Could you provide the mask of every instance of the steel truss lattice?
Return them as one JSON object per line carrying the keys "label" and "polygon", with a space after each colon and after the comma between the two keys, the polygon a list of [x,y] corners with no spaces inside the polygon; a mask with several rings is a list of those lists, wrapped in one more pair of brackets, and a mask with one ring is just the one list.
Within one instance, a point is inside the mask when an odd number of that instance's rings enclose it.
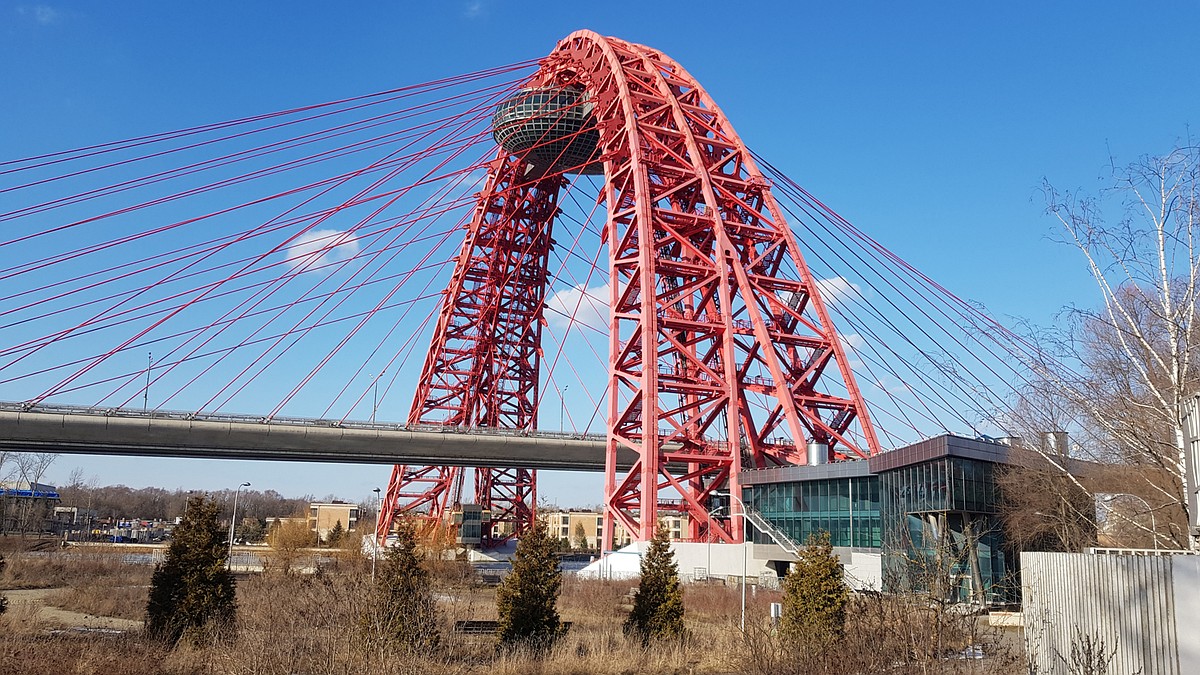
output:
{"label": "steel truss lattice", "polygon": [[[735,477],[742,469],[805,463],[808,441],[827,446],[829,460],[870,456],[879,448],[865,405],[818,288],[765,178],[719,108],[693,78],[676,63],[653,49],[581,30],[560,42],[528,86],[582,88],[592,106],[604,171],[610,299],[610,350],[604,548],[610,549],[617,524],[641,542],[653,536],[659,512],[686,514],[691,541],[741,542],[744,535],[742,519],[707,510],[714,491],[741,493]],[[556,194],[567,181],[560,173],[534,178],[522,159],[500,152],[467,233],[414,400],[409,422],[536,429],[541,327]],[[396,467],[380,521],[380,534],[406,509],[441,518],[461,479],[458,469]],[[519,533],[532,522],[536,479],[533,471],[477,470],[476,497]],[[635,450],[639,459],[630,471],[618,470],[616,458],[620,446]]]}

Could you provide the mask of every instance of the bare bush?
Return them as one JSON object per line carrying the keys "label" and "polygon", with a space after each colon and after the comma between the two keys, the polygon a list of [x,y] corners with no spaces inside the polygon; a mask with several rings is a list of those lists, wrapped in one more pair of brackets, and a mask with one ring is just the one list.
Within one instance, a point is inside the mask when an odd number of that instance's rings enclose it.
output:
{"label": "bare bush", "polygon": [[[238,584],[239,630],[236,636],[207,635],[203,640],[184,641],[172,652],[134,633],[114,636],[49,632],[51,626],[37,621],[36,607],[17,601],[0,621],[0,673],[89,672],[249,675],[285,675],[291,673],[369,673],[381,675],[432,675],[572,673],[582,675],[761,673],[995,673],[1023,671],[1019,651],[1006,654],[995,633],[978,625],[975,618],[939,613],[916,598],[853,596],[846,615],[847,637],[837,646],[806,659],[799,658],[775,635],[766,618],[768,603],[781,600],[780,592],[753,588],[748,596],[747,633],[739,632],[740,590],[736,585],[691,585],[683,587],[688,640],[659,643],[648,649],[622,633],[633,582],[564,578],[557,609],[572,628],[548,650],[533,652],[519,648],[497,654],[494,639],[452,634],[454,620],[496,619],[495,589],[459,583],[455,575],[430,578],[444,639],[442,649],[424,652],[401,649],[362,630],[361,618],[371,611],[373,585],[367,565],[342,564],[315,574],[250,574]],[[67,588],[59,597],[64,598],[98,578],[110,588],[118,588],[121,571],[145,576],[149,573],[87,557],[41,556]],[[985,660],[960,659],[972,645],[981,645]]]}
{"label": "bare bush", "polygon": [[1015,642],[1006,641],[998,630],[982,625],[980,618],[942,612],[919,601],[916,596],[893,596],[870,595],[854,597],[846,610],[846,639],[819,650],[794,650],[776,636],[760,628],[748,632],[741,666],[746,672],[765,675],[769,673],[839,675],[881,672],[959,674],[993,674],[1024,672],[1024,655]]}
{"label": "bare bush", "polygon": [[268,563],[268,567],[271,571],[286,574],[291,573],[306,549],[314,546],[317,542],[315,534],[310,530],[306,522],[294,518],[286,521],[275,520],[270,526],[267,537],[267,541],[272,550],[272,555]]}

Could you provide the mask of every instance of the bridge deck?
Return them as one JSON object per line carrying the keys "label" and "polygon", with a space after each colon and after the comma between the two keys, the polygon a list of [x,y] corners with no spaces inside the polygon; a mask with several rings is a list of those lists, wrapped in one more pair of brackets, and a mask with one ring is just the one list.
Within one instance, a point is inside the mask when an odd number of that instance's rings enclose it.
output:
{"label": "bridge deck", "polygon": [[[295,418],[268,419],[236,415],[193,415],[189,413],[157,411],[109,410],[69,406],[38,406],[27,411],[22,404],[0,403],[0,449],[31,452],[354,463],[476,466],[595,471],[605,470],[605,436],[538,432],[527,434],[495,429],[463,431],[405,427],[396,425]],[[625,448],[618,452],[619,468],[628,469],[637,457]]]}

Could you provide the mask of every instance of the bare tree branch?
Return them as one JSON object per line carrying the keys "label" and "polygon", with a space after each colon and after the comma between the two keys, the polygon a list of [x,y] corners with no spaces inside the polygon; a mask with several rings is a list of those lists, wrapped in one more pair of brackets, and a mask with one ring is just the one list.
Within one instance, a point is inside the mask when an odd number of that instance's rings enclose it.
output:
{"label": "bare tree branch", "polygon": [[[1080,251],[1104,302],[1098,311],[1071,310],[1073,335],[1059,346],[1068,345],[1066,361],[1078,365],[1078,373],[1066,373],[1052,364],[1024,359],[1046,386],[1033,394],[1034,408],[1053,396],[1056,405],[1072,409],[1067,417],[1078,440],[1077,451],[1088,458],[1134,467],[1144,484],[1131,491],[1148,500],[1168,532],[1159,533],[1181,544],[1187,541],[1185,529],[1187,501],[1183,491],[1183,406],[1188,397],[1200,390],[1200,378],[1193,367],[1194,350],[1200,349],[1200,329],[1197,325],[1197,301],[1200,296],[1200,256],[1196,243],[1196,228],[1200,210],[1200,147],[1187,143],[1160,157],[1144,157],[1122,168],[1113,163],[1110,186],[1094,196],[1060,191],[1047,182],[1043,187],[1048,212],[1056,218],[1064,235],[1060,240]],[[1030,424],[1035,414],[1015,425]]]}

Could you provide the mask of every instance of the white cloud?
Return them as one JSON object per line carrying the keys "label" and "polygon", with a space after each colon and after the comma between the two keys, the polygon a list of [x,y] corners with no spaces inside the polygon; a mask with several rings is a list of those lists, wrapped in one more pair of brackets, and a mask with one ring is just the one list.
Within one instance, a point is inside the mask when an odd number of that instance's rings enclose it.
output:
{"label": "white cloud", "polygon": [[485,3],[481,0],[473,0],[466,3],[464,7],[464,16],[469,19],[475,19],[485,15]]}
{"label": "white cloud", "polygon": [[287,262],[294,268],[303,268],[307,271],[324,265],[349,259],[358,253],[360,246],[356,237],[345,232],[331,229],[315,230],[305,233],[292,242],[287,248],[285,252]]}
{"label": "white cloud", "polygon": [[886,375],[873,381],[872,384],[881,391],[892,396],[896,396],[904,394],[911,393],[911,388],[903,382],[895,378]]}
{"label": "white cloud", "polygon": [[830,305],[844,304],[848,301],[861,298],[862,292],[859,286],[841,276],[832,277],[815,281],[818,292],[823,300]]}
{"label": "white cloud", "polygon": [[582,284],[578,286],[556,292],[546,302],[546,317],[549,323],[559,328],[568,327],[572,316],[578,322],[595,329],[605,331],[608,325],[609,311],[609,285],[605,284],[584,290]]}
{"label": "white cloud", "polygon": [[843,346],[847,352],[860,350],[865,344],[865,340],[859,333],[841,333],[840,336]]}
{"label": "white cloud", "polygon": [[54,8],[47,5],[26,5],[18,7],[16,11],[19,15],[29,17],[41,25],[50,25],[58,22],[65,16],[62,12]]}
{"label": "white cloud", "polygon": [[859,353],[866,345],[866,341],[864,337],[858,333],[852,332],[846,333],[838,333],[838,338],[840,342],[847,359],[847,364],[853,371],[857,372],[865,367],[864,361],[860,358]]}

